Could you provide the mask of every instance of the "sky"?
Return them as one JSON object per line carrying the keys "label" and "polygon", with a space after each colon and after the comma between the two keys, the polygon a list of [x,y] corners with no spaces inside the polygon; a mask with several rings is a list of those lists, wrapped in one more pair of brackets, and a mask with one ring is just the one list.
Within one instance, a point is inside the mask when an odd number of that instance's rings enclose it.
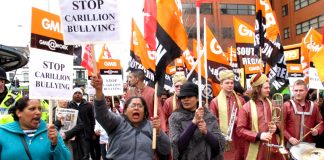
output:
{"label": "sky", "polygon": [[[5,0],[1,1],[0,10],[0,17],[2,24],[0,27],[0,44],[11,46],[25,47],[29,45],[30,41],[31,21],[31,8],[33,7],[59,15],[60,15],[60,11],[59,0]],[[111,53],[113,58],[121,59],[122,66],[127,66],[129,58],[130,45],[131,25],[131,18],[134,17],[139,24],[143,23],[142,16],[142,11],[144,0],[118,0],[121,13],[121,26],[122,30],[121,41],[115,43],[111,43],[107,44],[108,48]],[[96,45],[96,55],[99,54],[102,45]]]}

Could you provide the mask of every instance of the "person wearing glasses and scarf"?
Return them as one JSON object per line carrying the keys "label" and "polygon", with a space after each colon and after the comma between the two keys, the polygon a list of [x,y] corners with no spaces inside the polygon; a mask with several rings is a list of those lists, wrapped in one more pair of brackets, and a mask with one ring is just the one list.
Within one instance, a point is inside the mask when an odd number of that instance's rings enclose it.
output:
{"label": "person wearing glasses and scarf", "polygon": [[148,119],[149,117],[148,107],[145,101],[142,97],[134,96],[136,97],[130,97],[125,103],[123,116],[118,116],[108,111],[102,90],[102,86],[103,82],[99,73],[97,76],[92,77],[91,84],[95,89],[95,98],[94,102],[96,117],[95,117],[100,124],[106,131],[110,139],[110,148],[106,156],[107,159],[121,159],[125,160],[132,159],[154,159],[155,157],[154,153],[152,149],[152,137],[153,127],[157,129],[157,145],[156,150],[158,154],[163,155],[168,155],[171,149],[170,142],[168,137],[161,129],[159,117],[154,117],[151,123]]}

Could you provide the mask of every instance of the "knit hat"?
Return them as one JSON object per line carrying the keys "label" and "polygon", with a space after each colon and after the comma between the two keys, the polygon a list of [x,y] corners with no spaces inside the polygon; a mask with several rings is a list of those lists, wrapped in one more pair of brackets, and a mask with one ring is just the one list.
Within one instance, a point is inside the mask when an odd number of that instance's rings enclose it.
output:
{"label": "knit hat", "polygon": [[74,88],[73,91],[73,96],[76,92],[80,92],[83,96],[83,92],[81,88]]}
{"label": "knit hat", "polygon": [[219,72],[219,80],[221,81],[226,79],[230,79],[234,80],[234,74],[232,70],[223,70]]}
{"label": "knit hat", "polygon": [[174,75],[172,78],[173,84],[177,84],[175,83],[180,82],[183,84],[187,82],[187,80],[185,76],[183,75]]}
{"label": "knit hat", "polygon": [[255,87],[261,85],[267,81],[268,79],[266,75],[259,73],[257,74],[252,75],[251,80],[250,78],[250,83],[252,87]]}
{"label": "knit hat", "polygon": [[195,84],[191,82],[188,82],[186,83],[181,86],[180,93],[178,96],[179,99],[186,98],[184,97],[190,96],[194,96],[198,97],[198,86]]}

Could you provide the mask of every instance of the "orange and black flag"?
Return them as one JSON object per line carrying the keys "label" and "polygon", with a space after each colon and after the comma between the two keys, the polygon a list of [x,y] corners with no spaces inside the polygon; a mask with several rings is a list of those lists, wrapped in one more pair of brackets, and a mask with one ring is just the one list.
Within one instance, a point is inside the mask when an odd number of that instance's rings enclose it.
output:
{"label": "orange and black flag", "polygon": [[186,50],[188,41],[186,32],[183,24],[181,18],[182,14],[181,12],[181,8],[178,8],[179,5],[176,4],[175,0],[158,0],[157,3],[157,18],[156,47],[156,61],[155,82],[158,82],[159,88],[158,94],[164,85],[166,66],[176,58],[180,57],[182,52]]}
{"label": "orange and black flag", "polygon": [[145,81],[151,86],[154,86],[154,79],[155,63],[155,59],[153,54],[152,56],[148,50],[146,43],[142,34],[139,29],[134,20],[132,20],[132,31],[131,42],[130,53],[131,59],[129,63],[129,66],[128,70],[133,71],[131,70],[139,69],[143,70],[146,75]]}
{"label": "orange and black flag", "polygon": [[276,20],[275,11],[274,13],[272,9],[269,0],[256,0],[256,11],[257,15],[256,17],[255,36],[255,40],[254,44],[255,50],[255,55],[260,56],[260,47],[262,50],[262,63],[264,66],[264,72],[270,80],[271,86],[271,93],[275,93],[283,91],[289,84],[288,79],[288,75],[284,57],[283,48],[280,39],[279,26]]}

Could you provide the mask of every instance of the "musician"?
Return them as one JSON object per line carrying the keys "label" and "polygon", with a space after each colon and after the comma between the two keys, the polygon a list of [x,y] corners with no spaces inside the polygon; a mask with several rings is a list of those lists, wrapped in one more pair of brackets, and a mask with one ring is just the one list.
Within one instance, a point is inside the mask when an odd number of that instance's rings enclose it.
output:
{"label": "musician", "polygon": [[283,159],[279,152],[272,152],[275,150],[268,151],[269,147],[265,146],[268,142],[272,144],[277,144],[275,134],[277,129],[276,125],[271,122],[272,102],[267,98],[270,93],[270,85],[266,75],[259,73],[252,76],[250,82],[252,87],[251,100],[243,105],[243,106],[239,111],[238,116],[237,127],[236,131],[239,137],[245,140],[247,143],[244,144],[245,152],[244,156],[246,160],[265,160],[267,156],[270,152],[271,159],[275,159],[278,160]]}
{"label": "musician", "polygon": [[[302,80],[297,80],[293,86],[293,92],[294,96],[293,99],[284,103],[284,107],[287,108],[287,112],[292,111],[294,123],[293,126],[286,122],[287,127],[285,131],[285,137],[291,145],[296,145],[301,141],[305,142],[314,143],[314,138],[323,132],[323,124],[317,125],[322,121],[322,117],[319,111],[317,103],[311,102],[313,101],[306,100],[307,93],[308,91],[306,83]],[[305,135],[310,132],[307,136]],[[284,114],[287,115],[287,113]]]}
{"label": "musician", "polygon": [[[229,70],[224,70],[219,73],[219,78],[221,86],[221,90],[218,96],[213,99],[210,103],[210,108],[211,112],[215,115],[220,127],[222,133],[226,136],[228,135],[228,130],[230,123],[231,117],[235,118],[237,116],[238,110],[245,103],[244,99],[237,95],[234,90],[234,75],[233,71]],[[236,128],[236,118],[233,124],[234,125],[232,135],[230,142],[229,140],[226,149],[225,147],[224,159],[230,159],[239,160],[244,159],[243,154],[244,156],[244,149],[242,144],[245,141],[240,140],[235,132]],[[236,114],[233,113],[236,108],[237,110]],[[227,141],[228,139],[230,137],[227,137]]]}

